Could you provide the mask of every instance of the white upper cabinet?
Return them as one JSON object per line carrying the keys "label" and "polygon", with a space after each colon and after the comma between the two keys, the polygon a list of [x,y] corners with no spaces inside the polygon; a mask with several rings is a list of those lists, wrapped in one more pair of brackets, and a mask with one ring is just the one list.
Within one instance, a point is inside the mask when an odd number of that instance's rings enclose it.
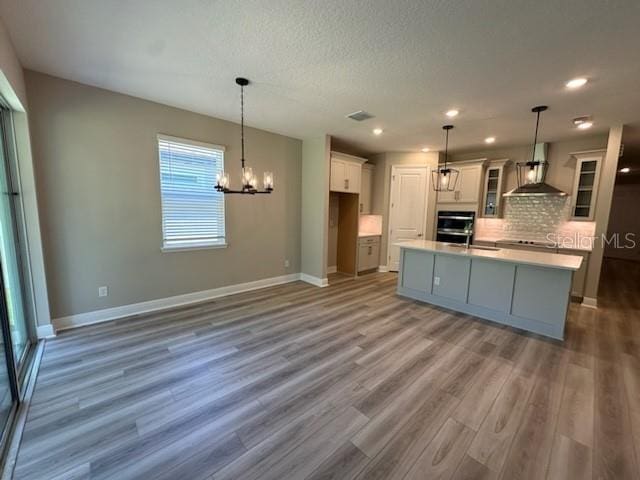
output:
{"label": "white upper cabinet", "polygon": [[483,165],[487,159],[482,159],[469,162],[457,162],[453,164],[447,164],[459,171],[459,174],[454,191],[444,191],[438,192],[438,198],[437,203],[442,204],[474,204],[475,209],[480,201],[480,193],[482,188],[483,172]]}
{"label": "white upper cabinet", "polygon": [[360,193],[361,185],[361,176],[362,164],[367,161],[366,159],[336,152],[331,152],[330,181],[330,191],[350,193]]}
{"label": "white upper cabinet", "polygon": [[482,168],[481,164],[476,166],[462,167],[460,170],[460,177],[459,181],[457,201],[461,203],[477,203],[479,198],[480,189],[482,178]]}
{"label": "white upper cabinet", "polygon": [[346,177],[347,179],[346,166],[346,162],[332,158],[331,160],[330,173],[330,191],[345,191],[347,186]]}
{"label": "white upper cabinet", "polygon": [[594,151],[578,152],[571,154],[576,160],[576,167],[574,183],[571,200],[571,220],[577,220],[592,221],[594,217],[598,186],[600,173],[600,169],[605,152],[603,149]]}
{"label": "white upper cabinet", "polygon": [[490,218],[500,217],[502,214],[502,198],[504,182],[504,172],[505,166],[511,162],[507,159],[503,160],[496,160],[489,163],[484,173],[484,186],[481,209],[481,214],[483,217]]}

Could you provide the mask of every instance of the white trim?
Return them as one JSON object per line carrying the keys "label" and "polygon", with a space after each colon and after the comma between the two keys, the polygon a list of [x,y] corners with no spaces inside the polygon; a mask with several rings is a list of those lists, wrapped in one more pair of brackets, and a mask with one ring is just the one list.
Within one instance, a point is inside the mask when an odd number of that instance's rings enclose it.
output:
{"label": "white trim", "polygon": [[239,284],[231,285],[222,287],[143,302],[88,312],[53,319],[53,327],[58,331],[118,319],[125,317],[158,311],[208,300],[220,297],[259,289],[300,280],[302,275],[296,273]]}
{"label": "white trim", "polygon": [[385,272],[389,272],[389,269],[387,265],[380,265],[378,268],[378,272],[385,273]]}
{"label": "white trim", "polygon": [[[465,165],[465,166],[477,164],[484,166],[489,162],[488,158],[477,158],[479,159],[462,160],[456,161],[452,161],[448,160],[446,164],[453,165]],[[438,168],[445,165],[443,161],[442,163],[438,163]]]}
{"label": "white trim", "polygon": [[158,133],[157,136],[158,141],[162,140],[177,143],[199,147],[217,150],[225,152],[226,146],[215,144],[189,139],[162,134]]}
{"label": "white trim", "polygon": [[583,307],[597,309],[597,298],[589,297],[584,296],[581,305]]}
{"label": "white trim", "polygon": [[53,325],[52,324],[48,324],[48,325],[37,326],[36,328],[37,338],[40,339],[53,338],[56,336],[56,332]]}
{"label": "white trim", "polygon": [[332,150],[330,153],[331,158],[335,158],[339,160],[343,160],[347,161],[356,162],[362,165],[368,161],[368,159],[340,152],[334,151]]}
{"label": "white trim", "polygon": [[329,285],[328,280],[327,278],[321,278],[310,275],[304,273],[300,273],[300,280],[302,281],[318,287],[326,287]]}
{"label": "white trim", "polygon": [[327,267],[327,274],[330,274],[337,273],[337,266],[331,266]]}
{"label": "white trim", "polygon": [[166,245],[161,247],[161,251],[164,253],[171,252],[175,252],[195,250],[221,249],[229,247],[227,243],[223,241],[222,243],[204,243],[188,245]]}

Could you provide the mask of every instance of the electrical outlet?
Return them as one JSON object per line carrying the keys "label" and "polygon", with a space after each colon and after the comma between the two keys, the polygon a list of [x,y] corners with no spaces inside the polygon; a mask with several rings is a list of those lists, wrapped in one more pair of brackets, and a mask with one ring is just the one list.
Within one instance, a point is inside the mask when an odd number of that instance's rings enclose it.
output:
{"label": "electrical outlet", "polygon": [[98,296],[101,297],[107,297],[108,295],[108,287],[106,286],[102,286],[98,288]]}
{"label": "electrical outlet", "polygon": [[284,266],[285,268],[289,268],[290,266],[290,261],[287,259],[285,259],[284,262]]}
{"label": "electrical outlet", "polygon": [[436,276],[434,278],[434,285],[439,286],[440,284],[440,277]]}

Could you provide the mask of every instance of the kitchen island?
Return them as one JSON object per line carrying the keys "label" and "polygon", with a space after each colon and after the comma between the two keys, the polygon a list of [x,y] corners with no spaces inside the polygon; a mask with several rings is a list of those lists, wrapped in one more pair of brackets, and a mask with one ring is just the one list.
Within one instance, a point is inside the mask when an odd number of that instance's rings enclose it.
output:
{"label": "kitchen island", "polygon": [[573,273],[580,268],[582,257],[555,253],[525,251],[505,248],[470,247],[426,240],[412,240],[395,244],[400,248],[400,263],[397,293],[401,295],[557,339],[563,339],[570,298]]}

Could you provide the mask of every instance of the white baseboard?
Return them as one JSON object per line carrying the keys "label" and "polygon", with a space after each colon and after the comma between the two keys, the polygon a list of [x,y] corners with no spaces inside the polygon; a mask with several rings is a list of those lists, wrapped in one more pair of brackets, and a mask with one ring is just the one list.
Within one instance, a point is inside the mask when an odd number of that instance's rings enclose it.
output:
{"label": "white baseboard", "polygon": [[318,287],[326,287],[329,285],[328,280],[329,279],[325,278],[321,279],[321,278],[310,275],[301,272],[300,276],[300,280]]}
{"label": "white baseboard", "polygon": [[56,336],[56,332],[53,325],[52,324],[48,324],[48,325],[37,326],[36,329],[37,338],[40,339],[53,338]]}
{"label": "white baseboard", "polygon": [[[296,273],[239,284],[226,286],[213,289],[132,304],[72,315],[53,319],[53,325],[52,330],[58,331],[117,319],[129,316],[142,314],[200,302],[228,295],[255,290],[300,280],[301,274]],[[40,330],[37,334],[40,338]]]}
{"label": "white baseboard", "polygon": [[386,265],[381,265],[379,266],[378,267],[378,272],[383,272],[381,273],[388,272],[389,272],[388,266]]}
{"label": "white baseboard", "polygon": [[337,273],[337,266],[330,266],[328,267],[327,268],[327,274]]}
{"label": "white baseboard", "polygon": [[597,309],[597,298],[589,297],[584,296],[581,305],[583,307]]}

